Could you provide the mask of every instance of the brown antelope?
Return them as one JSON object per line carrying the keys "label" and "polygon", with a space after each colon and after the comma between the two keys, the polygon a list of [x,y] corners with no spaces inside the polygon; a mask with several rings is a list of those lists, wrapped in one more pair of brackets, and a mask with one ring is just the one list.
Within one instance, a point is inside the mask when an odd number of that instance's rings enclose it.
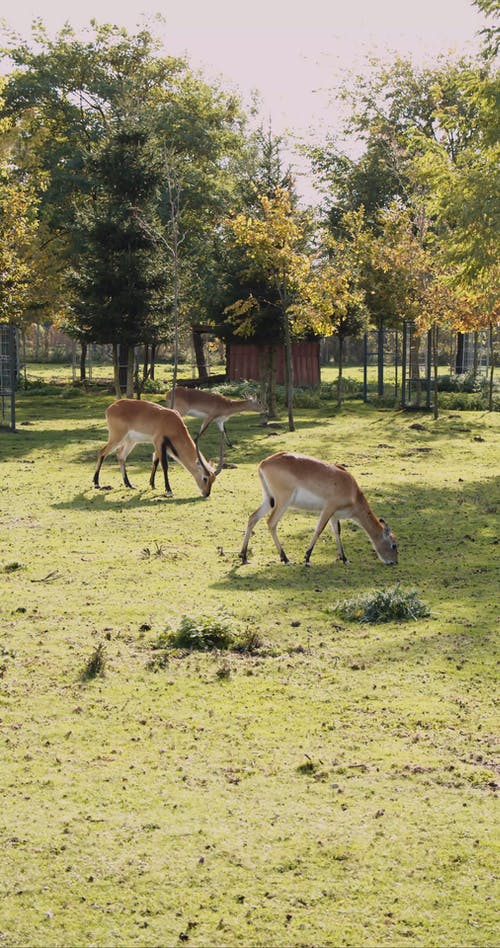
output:
{"label": "brown antelope", "polygon": [[178,412],[151,402],[129,399],[120,399],[108,407],[106,416],[109,432],[107,444],[99,451],[97,465],[93,480],[95,487],[99,487],[99,475],[104,459],[115,450],[125,486],[131,488],[125,465],[126,458],[137,443],[144,442],[152,442],[154,446],[153,462],[149,484],[154,488],[156,472],[160,459],[164,475],[166,493],[172,493],[168,478],[168,455],[179,461],[194,478],[202,495],[208,498],[213,483],[218,472],[213,470],[203,457],[188,431]]}
{"label": "brown antelope", "polygon": [[[220,431],[220,441],[219,466],[222,466],[224,454],[224,438],[229,447],[233,447],[226,430],[225,423],[231,416],[241,412],[254,411],[264,414],[265,409],[258,399],[252,397],[245,399],[232,399],[217,393],[177,386],[174,390],[174,399],[173,404],[176,410],[183,416],[187,415],[203,419],[199,432],[195,437],[196,443],[212,421],[216,424]],[[167,403],[171,404],[172,390],[166,394]]]}
{"label": "brown antelope", "polygon": [[319,518],[313,535],[305,554],[305,562],[308,566],[315,543],[329,520],[337,543],[339,557],[343,562],[347,562],[340,536],[340,520],[352,519],[364,529],[382,562],[392,565],[397,563],[397,546],[395,538],[386,522],[376,517],[364,495],[353,477],[344,467],[303,455],[283,451],[272,455],[261,462],[258,471],[262,485],[263,497],[262,504],[249,518],[240,556],[243,563],[247,562],[247,553],[250,536],[257,522],[270,511],[268,526],[282,562],[290,563],[277,536],[277,525],[289,507],[304,510],[319,511]]}

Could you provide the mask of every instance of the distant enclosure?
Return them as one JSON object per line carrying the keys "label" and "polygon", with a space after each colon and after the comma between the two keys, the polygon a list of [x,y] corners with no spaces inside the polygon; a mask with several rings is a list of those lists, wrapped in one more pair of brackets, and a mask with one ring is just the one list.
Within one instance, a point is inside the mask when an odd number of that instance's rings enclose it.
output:
{"label": "distant enclosure", "polygon": [[[430,333],[417,337],[413,323],[406,322],[401,330],[372,330],[360,337],[348,337],[343,340],[344,372],[348,375],[353,366],[362,371],[363,399],[388,398],[404,407],[429,406],[434,383]],[[231,342],[227,347],[206,327],[197,327],[191,337],[185,336],[181,349],[179,379],[184,383],[204,384],[225,381],[260,380],[264,366],[274,358],[277,384],[282,386],[284,379],[283,348]],[[81,380],[80,347],[76,341],[49,325],[33,325],[21,336],[18,361],[22,366],[30,362],[54,364],[53,378],[57,378],[59,365],[63,380],[77,382]],[[436,359],[440,375],[460,376],[467,374],[486,378],[489,370],[490,347],[487,330],[464,334],[440,330],[437,338]],[[338,367],[339,339],[333,336],[319,340],[306,340],[293,344],[294,384],[298,387],[316,387],[320,384],[322,366]],[[91,383],[111,382],[112,346],[88,345],[84,377]],[[10,412],[11,383],[8,368],[10,347],[8,327],[4,327],[6,332],[2,338],[2,405],[3,417]],[[172,346],[163,345],[156,348],[157,378],[169,377],[172,360]],[[140,346],[137,351],[137,365],[141,366],[142,352]]]}

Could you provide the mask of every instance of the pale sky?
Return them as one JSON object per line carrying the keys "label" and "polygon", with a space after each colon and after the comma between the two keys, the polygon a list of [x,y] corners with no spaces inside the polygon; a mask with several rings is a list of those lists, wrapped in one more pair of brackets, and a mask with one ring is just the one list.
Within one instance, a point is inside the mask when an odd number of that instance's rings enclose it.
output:
{"label": "pale sky", "polygon": [[300,0],[205,0],[85,0],[77,7],[61,0],[0,0],[0,19],[27,38],[31,22],[39,16],[52,34],[68,20],[76,30],[88,25],[91,18],[125,27],[130,31],[144,23],[143,18],[160,14],[166,22],[155,24],[154,31],[164,42],[165,52],[175,55],[187,54],[193,68],[201,68],[207,79],[222,77],[225,85],[237,88],[247,104],[252,90],[260,90],[262,119],[271,120],[273,132],[279,133],[289,129],[304,137],[322,138],[325,130],[335,126],[337,116],[330,95],[348,69],[362,69],[368,53],[374,52],[387,59],[393,51],[411,55],[417,63],[434,59],[440,53],[473,51],[478,47],[477,32],[484,24],[483,18],[469,0]]}

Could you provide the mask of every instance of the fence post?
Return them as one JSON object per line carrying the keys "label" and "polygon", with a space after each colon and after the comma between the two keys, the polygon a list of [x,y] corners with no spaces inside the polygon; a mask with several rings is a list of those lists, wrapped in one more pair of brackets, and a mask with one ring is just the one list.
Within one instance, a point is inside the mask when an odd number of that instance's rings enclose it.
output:
{"label": "fence post", "polygon": [[366,403],[368,400],[367,371],[368,353],[368,333],[365,331],[363,339],[363,401]]}
{"label": "fence post", "polygon": [[402,375],[401,398],[402,409],[406,407],[406,393],[407,371],[407,357],[408,353],[407,344],[408,324],[406,320],[403,323],[402,357]]}
{"label": "fence post", "polygon": [[384,392],[384,329],[381,325],[378,330],[378,353],[377,357],[378,379],[378,396],[383,398]]}

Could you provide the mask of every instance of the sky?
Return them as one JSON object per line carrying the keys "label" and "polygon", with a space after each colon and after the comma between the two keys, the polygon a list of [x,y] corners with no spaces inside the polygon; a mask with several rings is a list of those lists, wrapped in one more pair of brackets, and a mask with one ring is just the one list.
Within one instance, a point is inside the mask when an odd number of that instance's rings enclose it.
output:
{"label": "sky", "polygon": [[31,22],[40,16],[50,33],[56,32],[67,20],[77,30],[89,25],[91,18],[125,27],[132,32],[144,23],[144,18],[160,14],[164,21],[155,23],[154,31],[162,40],[167,54],[187,55],[193,68],[200,68],[207,79],[221,78],[227,87],[237,89],[248,105],[253,90],[259,90],[260,114],[276,135],[291,130],[299,137],[308,140],[322,140],[327,130],[339,124],[338,105],[334,104],[332,93],[349,70],[362,71],[371,52],[387,60],[394,51],[411,55],[416,63],[429,62],[441,53],[472,53],[478,46],[477,33],[485,21],[469,0],[300,0],[195,0],[85,0],[76,7],[62,0],[0,0],[0,19],[27,39]]}

